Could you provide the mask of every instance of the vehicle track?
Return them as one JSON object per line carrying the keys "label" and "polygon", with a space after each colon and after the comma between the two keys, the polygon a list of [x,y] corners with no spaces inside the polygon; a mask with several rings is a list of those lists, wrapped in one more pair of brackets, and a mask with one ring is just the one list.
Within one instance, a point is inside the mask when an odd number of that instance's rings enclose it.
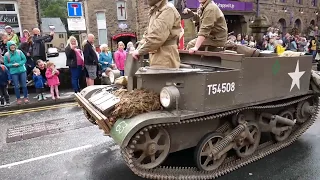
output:
{"label": "vehicle track", "polygon": [[[263,105],[247,107],[220,113],[212,115],[184,120],[178,123],[167,123],[148,126],[139,131],[131,140],[128,146],[121,149],[122,154],[126,163],[135,174],[144,178],[152,179],[171,180],[200,180],[213,179],[222,176],[260,159],[268,155],[276,152],[290,145],[294,142],[315,122],[319,108],[319,98],[315,95],[307,95],[285,103],[270,105]],[[133,158],[133,149],[134,145],[133,140],[137,141],[140,138],[139,133],[148,131],[153,128],[165,128],[169,126],[174,126],[186,123],[193,123],[225,117],[245,110],[259,110],[286,107],[308,99],[312,99],[315,110],[310,118],[302,124],[296,124],[290,136],[284,141],[275,143],[274,141],[270,141],[260,144],[255,152],[250,156],[243,158],[239,158],[235,156],[228,157],[218,169],[211,171],[200,171],[195,167],[159,167],[152,169],[143,169],[136,164]],[[228,128],[226,125],[222,125],[217,131],[224,131]]]}

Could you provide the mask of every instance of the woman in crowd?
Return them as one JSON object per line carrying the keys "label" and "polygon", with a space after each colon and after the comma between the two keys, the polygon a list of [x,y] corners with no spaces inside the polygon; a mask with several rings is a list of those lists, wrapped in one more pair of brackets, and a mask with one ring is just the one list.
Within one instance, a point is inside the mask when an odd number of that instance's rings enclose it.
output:
{"label": "woman in crowd", "polygon": [[126,52],[127,54],[135,50],[133,43],[131,41],[127,43]]}
{"label": "woman in crowd", "polygon": [[107,44],[102,44],[100,47],[101,52],[99,56],[99,62],[101,65],[101,70],[104,72],[108,67],[112,68],[113,60],[111,50],[110,52]]}
{"label": "woman in crowd", "polygon": [[35,66],[35,64],[32,58],[32,37],[30,36],[25,36],[29,38],[27,39],[23,39],[26,41],[22,42],[22,40],[19,48],[22,52],[23,52],[27,59],[26,65],[27,71],[28,80],[30,80],[32,78],[33,74],[32,71],[33,73],[33,69]]}
{"label": "woman in crowd", "polygon": [[24,98],[24,102],[27,103],[29,102],[28,97],[28,93],[26,81],[27,80],[26,73],[26,66],[25,68],[26,59],[25,55],[21,51],[17,49],[15,42],[11,41],[10,40],[7,44],[8,50],[4,57],[4,64],[8,67],[13,81],[15,93],[17,99],[17,103],[19,106],[22,102],[20,98],[20,87],[22,87]]}
{"label": "woman in crowd", "polygon": [[23,29],[23,37],[20,38],[21,43],[27,42],[31,41],[29,40],[32,39],[32,38],[29,31],[25,29],[24,31]]}
{"label": "woman in crowd", "polygon": [[118,49],[115,53],[114,56],[115,62],[117,67],[120,72],[121,76],[124,76],[124,68],[126,57],[126,51],[124,51],[125,44],[124,46],[124,44],[121,40],[118,44]]}
{"label": "woman in crowd", "polygon": [[77,40],[74,36],[70,36],[67,42],[67,45],[65,49],[65,53],[67,58],[66,63],[66,65],[70,68],[71,76],[71,80],[73,89],[75,93],[80,92],[80,87],[79,83],[80,79],[82,76],[82,71],[84,67],[84,60],[82,51],[79,49]]}

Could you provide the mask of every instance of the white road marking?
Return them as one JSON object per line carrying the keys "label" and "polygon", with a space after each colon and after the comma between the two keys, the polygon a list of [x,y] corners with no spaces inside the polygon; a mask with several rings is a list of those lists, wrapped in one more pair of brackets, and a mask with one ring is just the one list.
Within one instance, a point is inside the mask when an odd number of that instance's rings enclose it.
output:
{"label": "white road marking", "polygon": [[83,146],[67,150],[54,153],[46,155],[41,156],[34,158],[27,159],[25,160],[12,163],[3,165],[0,166],[0,169],[7,168],[11,168],[12,166],[16,166],[22,164],[23,164],[34,161],[43,159],[59,155],[71,152],[76,151],[83,149],[86,149],[91,147],[94,145],[85,145],[87,146]]}

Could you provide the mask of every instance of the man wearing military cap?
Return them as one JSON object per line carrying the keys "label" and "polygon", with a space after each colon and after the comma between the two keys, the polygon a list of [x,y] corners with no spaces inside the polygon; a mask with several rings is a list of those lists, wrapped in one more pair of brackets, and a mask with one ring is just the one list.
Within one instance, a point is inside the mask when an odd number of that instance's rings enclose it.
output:
{"label": "man wearing military cap", "polygon": [[151,67],[168,68],[179,68],[180,64],[180,60],[178,48],[178,40],[181,30],[181,18],[179,13],[176,9],[173,4],[169,3],[168,4],[168,0],[146,0],[151,8],[149,12],[150,19],[147,30],[145,31],[143,39],[140,41],[140,45],[136,50],[132,52],[132,56],[137,60],[137,56],[149,54],[150,64]]}

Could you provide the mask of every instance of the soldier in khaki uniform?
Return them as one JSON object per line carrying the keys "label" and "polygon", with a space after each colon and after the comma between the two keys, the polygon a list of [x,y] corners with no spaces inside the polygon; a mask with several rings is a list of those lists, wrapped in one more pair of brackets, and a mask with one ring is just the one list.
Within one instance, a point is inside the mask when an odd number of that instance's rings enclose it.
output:
{"label": "soldier in khaki uniform", "polygon": [[211,0],[199,0],[200,4],[200,6],[197,13],[194,13],[189,9],[184,9],[183,13],[185,14],[189,13],[193,13],[194,15],[195,18],[200,20],[199,24],[200,26],[198,34],[198,37],[190,41],[187,45],[187,49],[189,49],[189,53],[193,53],[198,50],[201,46],[224,47],[226,42],[227,42],[228,31],[226,21],[224,17],[224,15],[218,6]]}
{"label": "soldier in khaki uniform", "polygon": [[143,38],[140,43],[140,47],[136,50],[132,52],[132,56],[137,60],[137,56],[149,54],[150,60],[150,67],[167,68],[179,68],[180,64],[180,60],[178,48],[178,40],[181,30],[181,20],[179,12],[176,9],[171,3],[168,3],[168,0],[147,0],[149,5],[151,8],[149,13],[150,19],[148,27],[145,33]]}

